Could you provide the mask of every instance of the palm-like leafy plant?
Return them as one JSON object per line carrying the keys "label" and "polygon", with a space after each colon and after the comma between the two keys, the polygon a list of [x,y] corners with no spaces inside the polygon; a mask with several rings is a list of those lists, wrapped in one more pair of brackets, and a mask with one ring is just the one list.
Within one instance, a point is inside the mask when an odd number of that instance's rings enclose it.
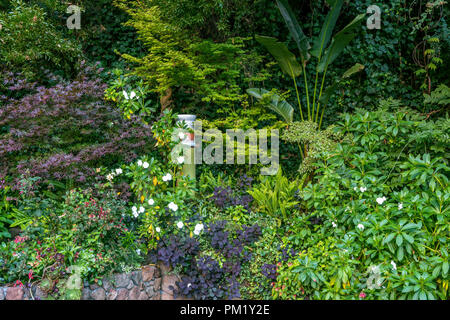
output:
{"label": "palm-like leafy plant", "polygon": [[[303,113],[299,90],[295,79],[303,73],[307,110],[307,120],[317,122],[320,129],[325,109],[329,98],[342,80],[363,69],[363,65],[357,63],[345,72],[339,80],[324,90],[325,79],[329,65],[331,65],[356,35],[356,29],[366,14],[360,14],[338,33],[331,37],[344,0],[326,0],[331,8],[325,20],[320,33],[318,37],[314,39],[312,48],[307,37],[302,30],[291,9],[287,0],[276,0],[277,5],[284,19],[292,37],[296,43],[300,54],[300,64],[294,54],[288,50],[285,44],[278,42],[275,38],[264,36],[255,36],[256,40],[264,46],[274,56],[284,73],[293,79],[299,106],[301,121],[305,120]],[[251,88],[246,91],[262,102],[268,107],[283,117],[285,121],[289,123],[293,121],[293,107],[287,102],[275,94],[270,94],[267,90],[259,88]],[[310,95],[305,67],[311,56],[318,58],[312,98]],[[320,74],[322,78],[320,88],[318,86]],[[269,97],[271,99],[262,99]]]}

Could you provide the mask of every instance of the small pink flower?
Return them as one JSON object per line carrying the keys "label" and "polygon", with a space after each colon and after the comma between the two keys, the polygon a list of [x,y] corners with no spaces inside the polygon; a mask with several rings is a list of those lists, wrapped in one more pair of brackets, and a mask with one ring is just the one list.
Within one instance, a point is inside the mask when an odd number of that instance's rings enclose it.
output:
{"label": "small pink flower", "polygon": [[359,295],[359,297],[363,299],[366,298],[366,294],[363,292],[362,291]]}

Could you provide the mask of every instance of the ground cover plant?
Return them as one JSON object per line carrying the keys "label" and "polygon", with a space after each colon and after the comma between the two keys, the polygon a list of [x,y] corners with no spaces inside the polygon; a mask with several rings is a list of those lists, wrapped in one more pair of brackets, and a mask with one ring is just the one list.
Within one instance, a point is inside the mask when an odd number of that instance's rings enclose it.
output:
{"label": "ground cover plant", "polygon": [[[390,0],[378,5],[381,15],[379,28],[371,28],[373,20],[372,1],[203,0],[127,1],[0,0],[0,287],[42,288],[50,299],[82,299],[82,285],[99,285],[105,277],[154,265],[180,277],[169,289],[174,298],[208,299],[305,300],[449,300],[450,169],[449,160],[450,123],[449,118],[450,85],[445,67],[449,57],[447,1],[416,1]],[[196,137],[194,150],[219,158],[227,153],[222,162],[189,164],[189,154],[181,152],[196,131],[178,116],[193,114],[202,124],[202,139]],[[279,161],[275,175],[261,175],[262,159],[269,154]],[[68,29],[68,5],[79,6],[81,29]],[[236,164],[227,154],[244,146],[245,163]],[[249,162],[256,148],[258,163]],[[233,140],[237,129],[246,137]],[[262,152],[266,142],[269,152]]]}

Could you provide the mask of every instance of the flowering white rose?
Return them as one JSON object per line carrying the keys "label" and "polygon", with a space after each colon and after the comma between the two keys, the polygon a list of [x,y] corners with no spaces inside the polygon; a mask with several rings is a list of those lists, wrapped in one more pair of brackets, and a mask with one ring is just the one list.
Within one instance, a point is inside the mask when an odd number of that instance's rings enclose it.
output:
{"label": "flowering white rose", "polygon": [[382,204],[387,200],[386,197],[382,196],[384,197],[378,197],[376,200],[377,203],[381,205]]}
{"label": "flowering white rose", "polygon": [[132,212],[135,213],[133,212],[137,212],[137,207],[135,206],[132,207]]}
{"label": "flowering white rose", "polygon": [[337,226],[338,225],[334,222],[332,222],[332,225],[335,229]]}
{"label": "flowering white rose", "polygon": [[173,202],[169,203],[168,207],[173,211],[177,211],[178,210],[178,206],[174,203]]}
{"label": "flowering white rose", "polygon": [[172,180],[172,177],[170,173],[168,173],[164,176],[163,177],[162,179],[164,179],[162,180],[166,182]]}
{"label": "flowering white rose", "polygon": [[200,233],[204,228],[203,224],[201,223],[200,223],[196,225],[195,228],[194,233],[195,235],[199,235]]}
{"label": "flowering white rose", "polygon": [[155,203],[153,199],[149,199],[148,202],[149,205],[153,205]]}
{"label": "flowering white rose", "polygon": [[363,224],[358,224],[357,227],[359,230],[363,231],[365,227],[364,226]]}
{"label": "flowering white rose", "polygon": [[155,231],[156,229],[156,233],[157,231],[158,233],[162,230],[158,227],[156,227]]}
{"label": "flowering white rose", "polygon": [[139,209],[139,213],[141,213],[145,212],[145,209],[142,205]]}
{"label": "flowering white rose", "polygon": [[179,221],[177,224],[177,226],[179,229],[183,228],[183,224],[184,226],[183,222]]}
{"label": "flowering white rose", "polygon": [[117,168],[119,169],[116,169],[116,174],[118,175],[123,173],[122,169],[121,168]]}
{"label": "flowering white rose", "polygon": [[147,169],[149,167],[149,163],[148,162],[144,162],[143,164],[143,168]]}
{"label": "flowering white rose", "polygon": [[107,180],[111,182],[113,180],[114,176],[115,175],[109,174],[108,174],[106,178],[107,178]]}
{"label": "flowering white rose", "polygon": [[362,193],[366,191],[368,189],[365,187],[360,187],[360,190]]}
{"label": "flowering white rose", "polygon": [[185,159],[183,156],[181,156],[177,158],[177,162],[180,164],[184,163]]}
{"label": "flowering white rose", "polygon": [[138,160],[137,164],[138,162],[138,166],[142,166],[143,164],[144,163],[140,160]]}

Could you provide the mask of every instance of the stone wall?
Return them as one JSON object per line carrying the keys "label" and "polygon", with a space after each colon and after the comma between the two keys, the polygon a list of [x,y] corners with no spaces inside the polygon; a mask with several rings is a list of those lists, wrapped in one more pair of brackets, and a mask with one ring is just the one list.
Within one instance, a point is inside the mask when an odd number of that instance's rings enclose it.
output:
{"label": "stone wall", "polygon": [[[179,277],[170,273],[170,269],[161,264],[157,265],[147,265],[138,270],[132,272],[121,274],[116,274],[102,280],[101,285],[84,283],[81,300],[174,300],[173,293],[168,287],[174,286]],[[46,294],[37,286],[32,286],[31,291],[27,288],[13,287],[0,287],[0,300],[42,300],[46,298]]]}

